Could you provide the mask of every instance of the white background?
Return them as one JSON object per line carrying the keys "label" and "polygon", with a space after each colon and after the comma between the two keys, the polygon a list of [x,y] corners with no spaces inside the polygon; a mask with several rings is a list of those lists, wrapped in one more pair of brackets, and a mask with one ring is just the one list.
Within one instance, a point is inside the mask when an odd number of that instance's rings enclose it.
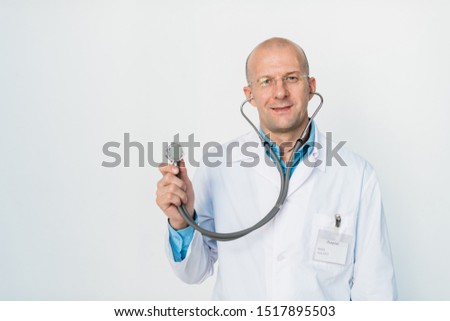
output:
{"label": "white background", "polygon": [[0,1],[0,300],[191,300],[209,299],[214,279],[197,286],[183,284],[171,272],[163,251],[166,219],[154,203],[158,170],[150,166],[139,167],[135,148],[131,167],[104,168],[100,163],[112,160],[103,155],[102,146],[109,141],[123,142],[125,132],[140,143],[155,142],[154,160],[161,160],[161,143],[180,133],[182,139],[194,132],[197,142],[226,141],[249,129],[239,112],[245,82],[244,65],[246,57],[255,45],[272,36],[287,37],[299,43],[305,50],[325,103],[317,122],[321,130],[333,132],[333,139],[348,141],[347,146],[370,161],[377,171],[382,188],[401,300],[450,300],[450,241],[449,152],[450,54],[449,27],[450,5],[445,1],[185,1]]}

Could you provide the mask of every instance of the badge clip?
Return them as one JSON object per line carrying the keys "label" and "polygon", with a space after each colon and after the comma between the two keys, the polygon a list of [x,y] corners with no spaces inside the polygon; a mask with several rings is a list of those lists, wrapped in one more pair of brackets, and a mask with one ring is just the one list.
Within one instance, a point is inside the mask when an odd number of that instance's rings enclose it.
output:
{"label": "badge clip", "polygon": [[336,214],[335,217],[335,227],[338,228],[340,227],[341,223],[341,216],[338,214]]}

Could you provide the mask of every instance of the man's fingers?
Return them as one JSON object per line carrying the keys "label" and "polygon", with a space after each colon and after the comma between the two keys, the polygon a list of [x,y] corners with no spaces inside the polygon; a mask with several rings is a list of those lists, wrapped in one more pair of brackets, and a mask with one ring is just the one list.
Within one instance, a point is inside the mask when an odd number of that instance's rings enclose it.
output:
{"label": "man's fingers", "polygon": [[185,182],[179,178],[172,174],[168,173],[169,174],[165,174],[164,177],[159,180],[157,184],[158,189],[162,189],[162,188],[167,186],[174,185],[178,186],[181,190],[185,191],[187,190],[187,186]]}
{"label": "man's fingers", "polygon": [[173,185],[164,186],[160,188],[157,189],[157,198],[158,204],[162,206],[163,207],[167,207],[169,202],[170,203],[174,203],[172,204],[179,206],[182,202],[183,204],[187,203],[188,199],[187,195],[184,190],[177,186],[172,184]]}
{"label": "man's fingers", "polygon": [[180,160],[179,164],[180,178],[184,180],[189,179],[187,174],[187,170],[185,165],[185,161],[184,160]]}
{"label": "man's fingers", "polygon": [[174,219],[176,221],[180,220],[180,215],[177,208],[178,207],[183,204],[187,206],[189,213],[194,213],[192,208],[194,200],[194,196],[191,182],[187,174],[184,161],[179,161],[180,168],[174,165],[168,164],[160,164],[159,169],[163,177],[157,182],[156,198],[156,202],[158,205],[170,219]]}
{"label": "man's fingers", "polygon": [[162,174],[164,175],[168,173],[170,173],[176,175],[178,174],[179,170],[177,166],[171,164],[167,164],[163,163],[159,165],[159,169]]}
{"label": "man's fingers", "polygon": [[171,205],[179,206],[183,203],[182,202],[179,196],[173,193],[167,193],[164,195],[165,203],[168,204],[168,208]]}
{"label": "man's fingers", "polygon": [[181,189],[186,190],[189,184],[189,187],[191,182],[188,176],[187,171],[184,160],[180,160],[179,164],[180,166],[178,167],[174,165],[170,164],[160,164],[159,168],[160,172],[164,175],[163,179],[159,182],[158,181],[158,186],[162,186],[172,184],[172,183],[178,185]]}
{"label": "man's fingers", "polygon": [[164,175],[168,173],[170,173],[176,175],[179,173],[184,179],[184,177],[188,177],[187,174],[187,170],[185,165],[185,161],[183,159],[179,161],[179,167],[175,165],[163,163],[159,165],[159,169],[162,174]]}

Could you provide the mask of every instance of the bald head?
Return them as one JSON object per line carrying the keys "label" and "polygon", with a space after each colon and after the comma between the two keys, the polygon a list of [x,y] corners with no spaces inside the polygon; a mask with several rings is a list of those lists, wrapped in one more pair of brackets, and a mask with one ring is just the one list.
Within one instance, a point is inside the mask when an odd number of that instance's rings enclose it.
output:
{"label": "bald head", "polygon": [[254,48],[247,58],[246,63],[246,75],[247,81],[249,84],[252,77],[252,59],[255,54],[261,51],[265,50],[269,50],[273,48],[278,48],[289,47],[293,49],[297,52],[298,62],[302,69],[301,71],[308,75],[309,75],[309,65],[305,54],[303,50],[300,46],[293,42],[287,39],[275,37],[264,41]]}

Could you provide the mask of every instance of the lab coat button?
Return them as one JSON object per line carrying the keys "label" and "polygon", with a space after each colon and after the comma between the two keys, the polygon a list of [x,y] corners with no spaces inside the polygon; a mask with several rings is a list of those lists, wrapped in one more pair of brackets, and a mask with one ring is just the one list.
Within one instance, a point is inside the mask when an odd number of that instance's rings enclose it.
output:
{"label": "lab coat button", "polygon": [[283,261],[285,258],[286,257],[282,254],[280,254],[279,256],[278,254],[277,260],[279,261]]}

